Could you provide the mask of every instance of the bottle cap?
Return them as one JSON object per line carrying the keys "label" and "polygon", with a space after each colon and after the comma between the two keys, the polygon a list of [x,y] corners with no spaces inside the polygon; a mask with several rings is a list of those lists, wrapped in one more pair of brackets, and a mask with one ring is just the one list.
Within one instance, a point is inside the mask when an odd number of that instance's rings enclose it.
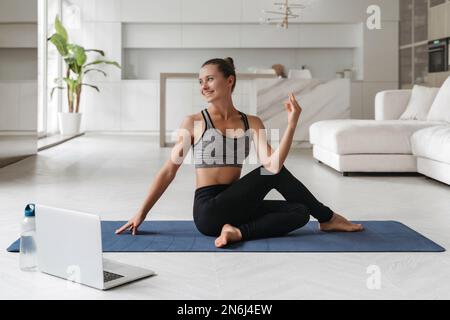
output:
{"label": "bottle cap", "polygon": [[28,204],[25,208],[25,217],[34,217],[35,215],[35,205],[33,204]]}

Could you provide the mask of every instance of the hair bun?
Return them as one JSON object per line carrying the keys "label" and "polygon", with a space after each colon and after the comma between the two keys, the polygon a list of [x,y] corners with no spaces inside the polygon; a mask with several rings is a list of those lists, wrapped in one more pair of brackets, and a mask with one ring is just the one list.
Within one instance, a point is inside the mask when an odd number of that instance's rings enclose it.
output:
{"label": "hair bun", "polygon": [[231,65],[233,69],[235,69],[234,62],[232,58],[230,57],[228,57],[224,59],[226,61]]}

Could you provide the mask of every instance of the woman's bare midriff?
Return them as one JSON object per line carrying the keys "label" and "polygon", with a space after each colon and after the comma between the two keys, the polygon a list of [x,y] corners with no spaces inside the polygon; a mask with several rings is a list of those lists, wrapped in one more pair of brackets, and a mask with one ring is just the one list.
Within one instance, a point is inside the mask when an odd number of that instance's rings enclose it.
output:
{"label": "woman's bare midriff", "polygon": [[230,184],[239,179],[241,174],[241,168],[237,167],[216,167],[212,168],[196,168],[196,188],[212,185],[221,184]]}

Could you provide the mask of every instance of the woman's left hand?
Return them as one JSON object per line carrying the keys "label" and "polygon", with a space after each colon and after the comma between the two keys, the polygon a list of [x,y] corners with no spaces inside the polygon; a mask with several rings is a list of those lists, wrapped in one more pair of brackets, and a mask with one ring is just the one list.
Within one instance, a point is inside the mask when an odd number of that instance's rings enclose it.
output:
{"label": "woman's left hand", "polygon": [[289,93],[289,97],[287,101],[284,102],[284,105],[288,113],[288,124],[294,126],[292,127],[296,127],[301,113],[302,109],[295,98],[296,97],[292,94],[294,93]]}

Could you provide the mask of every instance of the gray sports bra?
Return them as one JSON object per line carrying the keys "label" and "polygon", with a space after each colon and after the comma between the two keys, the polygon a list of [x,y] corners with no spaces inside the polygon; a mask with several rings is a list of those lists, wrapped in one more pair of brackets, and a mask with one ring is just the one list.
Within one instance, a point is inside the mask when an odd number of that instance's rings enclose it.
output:
{"label": "gray sports bra", "polygon": [[242,163],[248,156],[250,148],[250,142],[252,137],[248,122],[247,116],[243,113],[239,111],[240,114],[245,126],[245,135],[235,138],[227,137],[221,134],[219,130],[215,128],[207,109],[201,110],[201,112],[205,122],[205,129],[201,137],[193,146],[193,151],[195,168],[199,168],[222,167],[227,166],[242,167]]}

